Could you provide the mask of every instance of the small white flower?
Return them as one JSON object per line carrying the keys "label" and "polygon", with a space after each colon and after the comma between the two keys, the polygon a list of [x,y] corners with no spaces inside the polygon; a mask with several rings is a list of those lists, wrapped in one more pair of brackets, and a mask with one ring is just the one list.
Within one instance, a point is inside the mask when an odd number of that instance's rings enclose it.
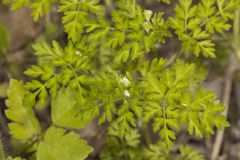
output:
{"label": "small white flower", "polygon": [[76,55],[81,56],[82,54],[78,49],[76,52]]}
{"label": "small white flower", "polygon": [[154,11],[149,10],[145,10],[144,13],[145,18],[148,22],[152,16],[153,12]]}
{"label": "small white flower", "polygon": [[119,81],[122,83],[127,86],[131,83],[130,82],[126,77],[124,77]]}
{"label": "small white flower", "polygon": [[130,97],[130,94],[128,90],[124,90],[124,94],[126,97]]}

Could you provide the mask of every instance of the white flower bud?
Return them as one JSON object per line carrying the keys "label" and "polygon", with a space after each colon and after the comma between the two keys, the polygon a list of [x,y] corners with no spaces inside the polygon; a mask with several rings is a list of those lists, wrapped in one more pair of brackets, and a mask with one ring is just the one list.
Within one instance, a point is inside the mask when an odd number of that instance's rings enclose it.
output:
{"label": "white flower bud", "polygon": [[131,83],[130,82],[126,77],[124,77],[119,81],[122,83],[127,86]]}
{"label": "white flower bud", "polygon": [[128,90],[124,90],[124,94],[126,97],[130,97],[130,94]]}
{"label": "white flower bud", "polygon": [[76,55],[81,56],[82,54],[78,49],[76,52]]}
{"label": "white flower bud", "polygon": [[153,12],[150,10],[145,10],[144,13],[145,18],[148,22],[152,16]]}

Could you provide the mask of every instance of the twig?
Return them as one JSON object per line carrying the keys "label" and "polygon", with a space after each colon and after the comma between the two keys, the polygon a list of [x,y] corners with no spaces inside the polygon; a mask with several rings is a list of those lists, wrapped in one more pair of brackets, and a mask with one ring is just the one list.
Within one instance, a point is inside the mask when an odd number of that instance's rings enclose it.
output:
{"label": "twig", "polygon": [[[223,96],[223,103],[225,107],[226,107],[224,113],[223,111],[223,115],[227,117],[228,112],[229,108],[230,99],[232,87],[233,79],[234,72],[235,72],[237,68],[236,63],[232,63],[237,60],[236,59],[234,54],[232,54],[229,60],[229,65],[226,72],[225,77],[224,91]],[[211,160],[217,160],[219,155],[222,144],[223,139],[225,130],[224,127],[222,130],[218,131],[217,132],[211,155]]]}
{"label": "twig", "polygon": [[0,126],[2,127],[2,131],[3,135],[8,135],[9,131],[7,125],[7,124],[3,115],[2,114],[1,109],[0,111]]}
{"label": "twig", "polygon": [[[238,45],[240,44],[239,34],[240,30],[239,26],[240,18],[240,4],[235,12],[234,24],[233,29],[234,40],[233,45],[234,46],[233,49],[235,53],[231,54],[230,56],[228,65],[229,65],[226,71],[225,78],[225,82],[223,99],[223,103],[225,106],[226,107],[224,113],[223,111],[223,115],[227,116],[229,108],[230,99],[232,87],[233,79],[234,72],[239,68],[238,62],[240,61],[240,54]],[[213,148],[211,155],[211,160],[217,160],[219,157],[219,155],[222,144],[225,129],[223,128],[222,130],[217,132],[216,138],[214,143]],[[236,57],[237,55],[237,59]]]}
{"label": "twig", "polygon": [[171,57],[170,58],[169,60],[165,66],[167,68],[168,67],[173,63],[180,57],[181,57],[181,56],[183,53],[183,51],[181,50],[179,51]]}

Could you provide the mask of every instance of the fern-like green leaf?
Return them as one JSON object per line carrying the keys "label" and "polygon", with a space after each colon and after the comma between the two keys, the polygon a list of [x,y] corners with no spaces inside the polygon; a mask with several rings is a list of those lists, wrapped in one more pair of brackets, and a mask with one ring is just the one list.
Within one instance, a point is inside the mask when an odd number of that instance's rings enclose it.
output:
{"label": "fern-like green leaf", "polygon": [[159,142],[159,143],[154,145],[152,144],[147,148],[144,150],[144,158],[142,159],[147,160],[169,160],[169,156],[170,150],[169,150],[167,145],[163,143]]}
{"label": "fern-like green leaf", "polygon": [[[99,0],[89,0],[85,1],[81,0],[80,1],[76,0],[62,0],[60,1],[60,5],[58,8],[58,12],[63,12],[64,14],[62,20],[65,25],[64,27],[66,32],[68,33],[68,37],[74,42],[76,42],[80,40],[81,35],[84,31],[84,25],[88,23],[89,22],[91,18],[91,17],[87,15],[91,13],[95,16],[102,13],[100,12],[103,11],[103,7],[99,5]],[[89,29],[88,32],[90,31]]]}
{"label": "fern-like green leaf", "polygon": [[110,160],[114,159],[119,160],[125,159],[123,160],[142,160],[141,148],[139,147],[140,143],[140,135],[137,129],[132,129],[134,128],[129,129],[123,137],[119,136],[119,129],[120,129],[117,125],[117,123],[114,123],[109,129],[108,134],[109,136],[107,140],[106,141],[105,147],[103,151],[100,155],[100,159],[103,160]]}
{"label": "fern-like green leaf", "polygon": [[189,146],[181,146],[179,150],[180,150],[180,155],[178,159],[176,160],[204,160],[203,154],[202,156],[196,149],[195,149]]}
{"label": "fern-like green leaf", "polygon": [[189,123],[188,126],[189,133],[192,134],[195,132],[198,136],[202,137],[204,135],[208,136],[215,133],[214,132],[213,127],[215,126],[219,129],[229,126],[229,124],[225,119],[223,116],[219,115],[224,109],[224,108],[219,102],[215,100],[215,94],[209,91],[205,90],[198,90],[193,98],[190,94],[185,94],[184,98],[182,100],[182,106],[184,111],[182,112],[181,113],[181,118],[183,123]]}
{"label": "fern-like green leaf", "polygon": [[56,0],[34,0],[36,1],[32,2],[31,7],[33,11],[32,12],[32,16],[36,22],[40,17],[41,17],[45,14],[43,13],[48,13],[50,10],[52,6],[52,4],[56,2]]}
{"label": "fern-like green leaf", "polygon": [[[194,64],[187,64],[182,61],[178,61],[168,69],[163,70],[161,74],[157,75],[152,68],[152,65],[145,65],[145,69],[147,67],[144,72],[145,78],[143,85],[145,88],[145,92],[148,93],[145,99],[144,108],[144,112],[143,116],[146,123],[153,119],[152,127],[155,132],[159,132],[161,138],[165,141],[168,146],[171,146],[172,140],[176,138],[174,130],[179,130],[180,122],[184,125],[187,125],[190,134],[194,134],[201,137],[206,136],[212,135],[214,132],[214,127],[218,127],[220,129],[229,125],[225,118],[220,113],[224,110],[220,103],[216,99],[215,94],[212,93],[204,89],[199,87],[201,80],[195,73],[197,72],[201,75]],[[157,60],[153,60],[152,63],[156,65]],[[157,62],[162,65],[161,63],[162,61]]]}

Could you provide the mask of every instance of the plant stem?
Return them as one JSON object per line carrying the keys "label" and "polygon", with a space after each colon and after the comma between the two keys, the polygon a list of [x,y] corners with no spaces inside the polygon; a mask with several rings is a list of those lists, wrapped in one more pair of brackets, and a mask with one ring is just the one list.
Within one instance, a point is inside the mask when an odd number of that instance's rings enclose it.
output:
{"label": "plant stem", "polygon": [[2,128],[2,132],[0,132],[4,135],[8,135],[9,131],[8,128],[7,123],[0,109],[0,125]]}
{"label": "plant stem", "polygon": [[183,51],[181,50],[179,51],[171,57],[167,63],[166,63],[165,67],[167,68],[168,67],[173,63],[179,58],[180,58],[183,53]]}
{"label": "plant stem", "polygon": [[240,16],[239,14],[240,12],[240,6],[238,6],[238,8],[235,12],[234,24],[233,25],[234,40],[237,44],[239,41],[239,24],[240,18],[239,20]]}
{"label": "plant stem", "polygon": [[238,46],[240,43],[239,38],[239,34],[240,30],[239,32],[240,18],[240,6],[237,7],[239,8],[235,11],[235,15],[233,27],[234,41],[233,43],[235,51],[237,55],[237,56],[239,59],[240,61],[240,48]]}
{"label": "plant stem", "polygon": [[[236,55],[232,54],[231,53],[229,60],[229,65],[227,71],[226,69],[225,79],[224,92],[223,99],[223,103],[225,106],[226,107],[224,112],[223,113],[226,117],[227,118],[229,107],[231,93],[233,80],[233,76],[238,66],[235,64],[238,64],[238,62],[235,62],[236,60],[234,56]],[[234,45],[234,51],[239,59],[237,60],[240,60],[240,49],[238,48],[239,42],[239,34],[240,10],[240,6],[238,6],[238,8],[235,12],[234,25],[233,25]],[[211,160],[217,160],[219,156],[220,151],[222,144],[224,136],[225,129],[223,128],[222,130],[217,132],[211,155]],[[234,62],[236,63],[233,63]]]}
{"label": "plant stem", "polygon": [[[232,87],[234,71],[232,63],[232,58],[229,59],[229,64],[228,68],[226,72],[225,79],[224,91],[223,96],[223,103],[225,107],[225,112],[224,110],[223,114],[227,119],[227,115],[228,113],[230,100]],[[224,136],[225,129],[224,128],[221,130],[217,131],[217,132],[211,155],[211,160],[217,160],[219,155],[223,140]],[[232,53],[232,57],[234,56]]]}
{"label": "plant stem", "polygon": [[152,144],[152,141],[150,133],[148,128],[148,124],[146,123],[147,124],[143,124],[142,129],[143,129],[143,133],[146,144],[147,145]]}
{"label": "plant stem", "polygon": [[5,160],[4,152],[1,140],[0,141],[0,158],[1,160]]}

